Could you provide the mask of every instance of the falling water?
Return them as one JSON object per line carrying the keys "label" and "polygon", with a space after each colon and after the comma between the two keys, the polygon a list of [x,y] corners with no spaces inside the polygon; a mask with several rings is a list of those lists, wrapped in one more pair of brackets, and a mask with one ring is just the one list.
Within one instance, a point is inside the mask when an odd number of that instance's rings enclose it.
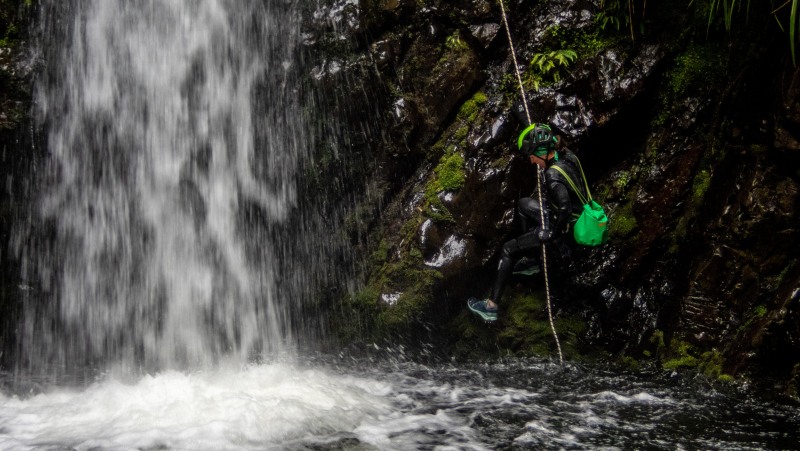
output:
{"label": "falling water", "polygon": [[[281,353],[293,344],[291,317],[308,273],[327,270],[307,257],[320,246],[305,219],[295,223],[302,190],[296,181],[312,145],[302,112],[307,108],[296,79],[301,69],[297,10],[290,2],[274,0],[51,0],[45,7],[37,101],[48,159],[29,231],[16,233],[14,247],[23,265],[22,322],[17,329],[19,367],[13,375],[0,372],[0,449],[29,450],[47,449],[104,450],[159,449],[259,450],[267,449],[608,449],[782,449],[797,446],[799,421],[793,408],[759,402],[730,389],[719,391],[700,381],[621,374],[603,367],[557,366],[534,359],[455,365],[448,360],[423,364],[407,361],[405,349],[380,349],[374,345],[333,355]],[[299,247],[287,244],[296,228],[303,239]],[[66,376],[88,369],[79,384]]]}
{"label": "falling water", "polygon": [[61,368],[107,361],[160,368],[207,365],[226,355],[242,361],[268,351],[278,351],[291,340],[285,296],[276,289],[280,247],[271,231],[285,223],[297,199],[295,176],[307,145],[296,83],[298,19],[293,5],[280,1],[246,1],[94,0],[55,2],[44,7],[42,48],[46,67],[38,85],[37,103],[45,132],[49,166],[37,213],[50,232],[43,244],[26,248],[22,253],[41,288],[39,298],[26,307],[21,347],[28,367],[46,365]]}

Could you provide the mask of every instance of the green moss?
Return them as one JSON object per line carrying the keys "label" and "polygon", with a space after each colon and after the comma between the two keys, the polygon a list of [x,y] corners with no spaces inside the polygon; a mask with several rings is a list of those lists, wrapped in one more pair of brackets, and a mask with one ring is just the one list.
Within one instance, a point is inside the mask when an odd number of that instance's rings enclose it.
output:
{"label": "green moss", "polygon": [[696,352],[693,346],[687,342],[674,339],[668,351],[670,358],[661,363],[664,369],[671,370],[682,368],[697,367],[700,362],[693,354]]}
{"label": "green moss", "polygon": [[417,262],[413,264],[400,263],[389,270],[383,280],[381,292],[401,292],[400,296],[393,305],[381,305],[377,320],[381,334],[401,333],[414,328],[430,309],[430,304],[433,298],[431,290],[435,283],[442,278],[438,271],[427,269],[420,269],[423,265],[414,258],[410,258],[406,260]]}
{"label": "green moss", "polygon": [[677,224],[672,230],[670,235],[671,243],[668,253],[674,255],[680,252],[682,239],[686,237],[689,232],[689,225],[696,216],[711,184],[711,174],[708,170],[704,169],[699,171],[695,174],[691,191],[691,197],[686,208],[682,209],[682,214],[678,220]]}
{"label": "green moss", "polygon": [[372,266],[379,266],[387,261],[388,257],[389,251],[390,246],[387,240],[383,239],[373,253],[371,257],[372,262]]}
{"label": "green moss", "polygon": [[696,367],[698,364],[698,360],[694,357],[689,355],[667,360],[662,365],[664,369],[671,370],[681,368]]}
{"label": "green moss", "polygon": [[437,167],[434,170],[438,180],[439,188],[445,191],[455,191],[459,189],[463,186],[465,181],[464,160],[462,156],[458,153],[444,156]]}
{"label": "green moss", "polygon": [[468,126],[464,126],[459,128],[454,132],[453,137],[453,138],[459,142],[462,142],[468,135],[469,131],[469,127]]}
{"label": "green moss", "polygon": [[733,376],[726,374],[722,374],[717,377],[717,379],[718,381],[724,383],[732,383],[734,379]]}
{"label": "green moss", "polygon": [[691,356],[683,356],[679,358],[670,359],[666,361],[662,364],[663,368],[668,370],[672,370],[680,368],[695,367],[698,365],[698,361],[695,357]]}
{"label": "green moss", "polygon": [[425,212],[426,216],[435,222],[454,222],[455,219],[450,211],[438,197],[434,195],[435,196],[430,197]]}
{"label": "green moss", "polygon": [[695,45],[690,47],[676,58],[673,68],[668,75],[668,85],[674,99],[697,90],[713,89],[713,84],[721,80],[724,73],[724,64],[721,53],[712,47]]}
{"label": "green moss", "polygon": [[737,333],[741,333],[746,331],[750,329],[754,322],[762,318],[767,314],[768,310],[765,305],[757,305],[753,310],[747,317],[746,321],[738,328]]}
{"label": "green moss", "polygon": [[625,355],[621,359],[621,363],[630,369],[635,371],[640,369],[641,366],[639,362],[634,357]]}
{"label": "green moss", "polygon": [[723,366],[724,360],[721,354],[716,349],[702,354],[698,368],[708,378],[724,382],[729,382],[733,380],[732,376],[724,373],[722,368]]}
{"label": "green moss", "polygon": [[[386,261],[373,272],[364,288],[343,300],[340,317],[336,319],[341,340],[365,339],[380,340],[406,333],[419,327],[431,307],[433,286],[443,277],[438,271],[425,267],[422,258],[422,253],[414,246],[406,246],[404,255],[392,261]],[[390,293],[399,295],[391,304],[382,301],[382,295]],[[383,241],[375,254],[384,252],[390,247]]]}
{"label": "green moss", "polygon": [[459,110],[457,117],[458,120],[465,121],[469,123],[473,122],[476,118],[481,109],[487,101],[487,97],[484,93],[479,91],[474,94],[473,97],[466,101],[464,103]]}
{"label": "green moss", "polygon": [[787,264],[780,273],[767,279],[770,290],[776,290],[780,288],[785,282],[788,275],[795,270],[795,265],[796,267],[798,261],[794,260]]}
{"label": "green moss", "polygon": [[700,353],[696,348],[689,343],[681,340],[673,340],[670,347],[667,351],[668,359],[662,362],[662,367],[667,370],[675,370],[683,368],[696,368],[698,372],[710,379],[726,382],[730,382],[733,378],[729,375],[723,372],[724,359],[721,353],[715,350],[708,351]]}
{"label": "green moss", "polygon": [[439,193],[446,191],[457,191],[465,184],[466,176],[463,157],[453,148],[450,153],[447,153],[441,157],[439,163],[434,169],[434,177],[431,178],[425,189],[425,196],[426,202],[425,211],[428,217],[436,221],[454,221],[452,215],[439,197]]}
{"label": "green moss", "polygon": [[[547,312],[545,295],[543,291],[538,291],[531,294],[518,294],[509,296],[504,302],[499,313],[502,317],[502,323],[503,327],[498,336],[501,342],[501,346],[518,355],[552,356],[555,351],[555,343]],[[579,356],[578,347],[579,336],[586,331],[586,324],[580,317],[566,315],[558,317],[554,321],[560,344],[565,358],[574,358]]]}
{"label": "green moss", "polygon": [[613,183],[614,187],[619,190],[623,190],[627,187],[631,180],[631,175],[629,171],[620,171],[617,176]]}
{"label": "green moss", "polygon": [[726,65],[723,57],[725,50],[715,48],[711,46],[695,45],[687,48],[685,52],[676,57],[672,69],[668,71],[666,84],[661,96],[661,107],[659,115],[655,118],[655,125],[662,126],[668,124],[672,118],[682,116],[683,111],[676,111],[676,108],[683,108],[684,101],[687,97],[708,96],[720,90],[725,76]]}
{"label": "green moss", "polygon": [[461,38],[460,32],[458,30],[446,38],[445,42],[445,46],[448,50],[455,51],[460,51],[467,50],[469,47],[467,43]]}
{"label": "green moss", "polygon": [[711,179],[709,171],[705,170],[700,170],[695,176],[692,189],[692,202],[695,206],[701,203],[710,185]]}
{"label": "green moss", "polygon": [[632,210],[632,205],[629,203],[617,209],[610,215],[609,222],[609,234],[613,237],[626,237],[630,235],[638,228],[638,224]]}
{"label": "green moss", "polygon": [[655,348],[657,354],[662,353],[665,348],[666,348],[663,331],[656,329],[650,337],[649,341]]}

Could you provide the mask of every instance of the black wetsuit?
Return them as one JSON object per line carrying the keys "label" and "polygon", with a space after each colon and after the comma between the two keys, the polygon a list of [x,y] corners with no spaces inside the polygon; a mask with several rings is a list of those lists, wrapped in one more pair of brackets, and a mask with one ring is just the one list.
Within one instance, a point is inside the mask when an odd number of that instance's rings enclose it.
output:
{"label": "black wetsuit", "polygon": [[[557,246],[563,245],[563,237],[569,226],[580,214],[583,207],[577,195],[560,173],[552,167],[556,165],[565,171],[585,196],[585,191],[575,155],[568,151],[559,151],[559,160],[545,171],[544,180],[546,191],[545,200],[547,207],[544,212],[546,227],[553,232],[553,243]],[[518,202],[518,217],[524,233],[518,237],[507,242],[503,246],[491,298],[495,303],[500,300],[507,280],[513,270],[514,265],[517,260],[526,254],[533,256],[532,250],[540,247],[539,232],[541,228],[541,220],[538,197],[534,193],[534,197],[523,197]]]}

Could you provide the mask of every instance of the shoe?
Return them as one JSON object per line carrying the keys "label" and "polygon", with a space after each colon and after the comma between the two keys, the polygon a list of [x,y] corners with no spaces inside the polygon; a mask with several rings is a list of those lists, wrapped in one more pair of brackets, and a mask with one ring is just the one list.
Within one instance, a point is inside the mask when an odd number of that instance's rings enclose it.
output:
{"label": "shoe", "polygon": [[528,276],[538,274],[541,270],[538,262],[539,261],[533,258],[523,257],[516,262],[513,268],[513,274],[520,275],[524,275]]}
{"label": "shoe", "polygon": [[477,315],[487,322],[493,322],[497,320],[497,308],[490,309],[486,307],[488,302],[487,300],[480,300],[476,298],[470,298],[467,303],[470,311]]}

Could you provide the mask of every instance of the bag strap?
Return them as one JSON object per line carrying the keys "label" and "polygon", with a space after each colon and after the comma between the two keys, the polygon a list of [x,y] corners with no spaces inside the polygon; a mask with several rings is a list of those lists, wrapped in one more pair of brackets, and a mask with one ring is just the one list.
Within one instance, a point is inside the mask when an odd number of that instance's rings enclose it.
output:
{"label": "bag strap", "polygon": [[588,183],[581,165],[580,161],[576,155],[573,155],[578,165],[579,170],[581,174],[589,201],[593,200],[592,199],[592,196],[589,187]]}
{"label": "bag strap", "polygon": [[[574,191],[577,195],[579,199],[584,205],[589,203],[587,200],[579,190],[576,185],[563,169],[557,166],[553,165],[552,167],[558,171],[563,176]],[[588,200],[590,201],[592,200],[591,195],[588,191],[588,186],[587,189],[587,194],[589,194]],[[582,176],[583,174],[581,170]],[[584,179],[585,182],[585,176]]]}

